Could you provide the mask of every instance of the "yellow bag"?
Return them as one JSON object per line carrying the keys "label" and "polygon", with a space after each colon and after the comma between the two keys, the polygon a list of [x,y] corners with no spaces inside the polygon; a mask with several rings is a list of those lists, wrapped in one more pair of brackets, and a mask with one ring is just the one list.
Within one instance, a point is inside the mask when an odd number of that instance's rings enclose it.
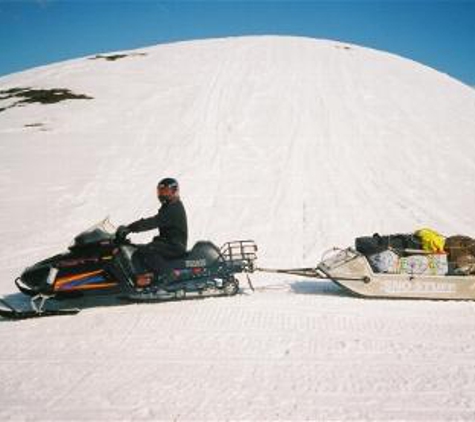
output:
{"label": "yellow bag", "polygon": [[445,238],[440,234],[434,230],[427,228],[416,230],[415,235],[421,239],[423,250],[438,253],[443,253],[445,244]]}

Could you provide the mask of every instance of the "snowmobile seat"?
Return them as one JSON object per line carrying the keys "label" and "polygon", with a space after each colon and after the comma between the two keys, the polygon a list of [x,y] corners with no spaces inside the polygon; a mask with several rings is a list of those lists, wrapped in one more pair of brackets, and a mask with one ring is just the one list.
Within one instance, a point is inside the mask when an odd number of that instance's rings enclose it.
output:
{"label": "snowmobile seat", "polygon": [[203,267],[213,265],[219,258],[223,259],[219,248],[210,241],[198,241],[191,250],[186,253],[183,257],[165,261],[170,268],[184,268]]}

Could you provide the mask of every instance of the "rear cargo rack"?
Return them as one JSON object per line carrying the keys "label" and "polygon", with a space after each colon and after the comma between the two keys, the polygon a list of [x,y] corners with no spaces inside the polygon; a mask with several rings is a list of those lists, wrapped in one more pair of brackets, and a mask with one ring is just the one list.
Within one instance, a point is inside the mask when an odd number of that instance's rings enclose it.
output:
{"label": "rear cargo rack", "polygon": [[257,258],[257,246],[253,240],[241,240],[235,241],[227,242],[222,246],[220,252],[225,261],[234,262],[245,262],[252,272],[254,262]]}

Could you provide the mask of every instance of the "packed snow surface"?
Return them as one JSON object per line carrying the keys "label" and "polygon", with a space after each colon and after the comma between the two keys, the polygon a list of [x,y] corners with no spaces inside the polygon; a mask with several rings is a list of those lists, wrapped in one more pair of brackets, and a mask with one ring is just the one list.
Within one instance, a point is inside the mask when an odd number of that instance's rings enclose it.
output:
{"label": "packed snow surface", "polygon": [[[387,53],[333,41],[286,37],[246,37],[169,44],[101,57],[87,57],[0,78],[0,233],[0,293],[14,293],[13,280],[27,265],[64,250],[76,234],[108,215],[117,226],[156,212],[155,186],[160,177],[178,177],[189,217],[190,243],[207,238],[218,244],[234,239],[254,239],[259,246],[259,265],[274,267],[313,266],[328,247],[351,245],[355,236],[379,233],[409,232],[428,226],[446,234],[475,235],[475,92],[470,87],[420,64]],[[251,293],[242,277],[243,296],[190,301],[87,309],[76,316],[0,323],[0,420],[125,420],[190,419],[303,420],[475,420],[475,303],[455,302],[365,300],[351,297],[329,282],[268,274],[253,277],[257,292]],[[65,89],[92,99],[72,99],[51,104],[23,103],[12,107],[16,100],[6,93],[16,88]],[[152,234],[131,237],[135,241],[146,241]]]}

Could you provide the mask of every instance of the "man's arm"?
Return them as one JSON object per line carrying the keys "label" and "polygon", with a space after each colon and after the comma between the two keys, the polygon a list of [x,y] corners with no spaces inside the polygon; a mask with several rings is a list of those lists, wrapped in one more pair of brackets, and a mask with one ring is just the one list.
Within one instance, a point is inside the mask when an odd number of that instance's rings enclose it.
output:
{"label": "man's arm", "polygon": [[158,220],[157,215],[147,218],[143,218],[132,223],[127,226],[130,230],[130,231],[135,233],[142,232],[158,228]]}

